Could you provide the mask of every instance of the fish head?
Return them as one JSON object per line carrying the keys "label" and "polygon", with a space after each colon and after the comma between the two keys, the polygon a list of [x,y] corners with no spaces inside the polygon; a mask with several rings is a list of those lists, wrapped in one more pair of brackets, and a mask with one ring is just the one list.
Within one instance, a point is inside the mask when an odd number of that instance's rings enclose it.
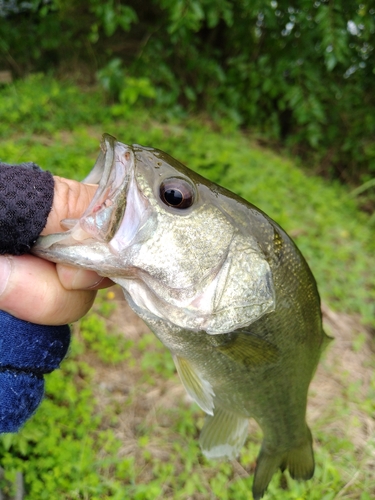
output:
{"label": "fish head", "polygon": [[215,334],[228,332],[250,323],[275,308],[275,300],[271,269],[256,240],[248,230],[248,224],[240,210],[233,210],[232,206],[236,201],[225,195],[224,190],[195,173],[161,150],[136,145],[128,146],[104,134],[99,157],[92,171],[83,182],[98,183],[98,189],[90,205],[78,221],[64,221],[71,228],[67,231],[39,238],[32,253],[49,260],[93,270],[121,285],[131,306],[143,318],[152,317],[171,322],[180,327]]}

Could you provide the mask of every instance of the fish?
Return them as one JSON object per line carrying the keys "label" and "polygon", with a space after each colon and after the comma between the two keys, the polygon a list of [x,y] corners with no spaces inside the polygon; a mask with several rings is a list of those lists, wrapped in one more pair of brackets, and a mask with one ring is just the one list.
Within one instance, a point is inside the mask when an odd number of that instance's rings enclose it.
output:
{"label": "fish", "polygon": [[98,188],[89,206],[79,219],[62,221],[67,231],[40,237],[32,250],[33,254],[50,261],[96,271],[99,275],[108,277],[121,286],[128,304],[171,352],[178,374],[187,392],[206,414],[199,441],[203,454],[209,459],[236,459],[248,436],[249,418],[255,419],[263,433],[263,441],[256,463],[252,491],[255,500],[263,497],[275,471],[288,469],[292,478],[308,481],[314,474],[314,457],[311,432],[306,422],[307,393],[321,354],[329,340],[323,329],[319,294],[316,282],[306,261],[292,240],[279,225],[254,205],[194,172],[163,151],[135,144],[127,145],[104,133],[99,156],[92,170],[83,182],[98,184]]}

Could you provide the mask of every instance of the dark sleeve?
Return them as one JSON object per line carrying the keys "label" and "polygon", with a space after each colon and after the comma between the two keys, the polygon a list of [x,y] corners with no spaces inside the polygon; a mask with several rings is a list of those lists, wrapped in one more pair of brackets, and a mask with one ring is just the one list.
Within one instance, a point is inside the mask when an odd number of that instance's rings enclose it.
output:
{"label": "dark sleeve", "polygon": [[54,182],[52,174],[41,170],[35,163],[26,163],[18,165],[10,165],[0,162],[0,254],[7,254],[20,255],[28,252],[45,226],[52,206],[54,191]]}
{"label": "dark sleeve", "polygon": [[[16,432],[35,411],[43,398],[44,390],[44,375],[57,368],[67,352],[70,339],[70,330],[68,325],[58,326],[50,326],[38,325],[18,319],[3,311],[0,311],[0,433]],[[30,163],[11,165],[0,163],[0,254],[20,255],[28,251],[44,228],[53,203],[54,181],[51,173],[42,171],[37,165]]]}
{"label": "dark sleeve", "polygon": [[38,325],[17,319],[5,312],[0,310],[0,433],[16,432],[35,411],[43,398],[44,390],[44,379],[43,375],[52,371],[57,368],[67,352],[70,340],[70,330],[67,325],[57,326],[50,326]]}

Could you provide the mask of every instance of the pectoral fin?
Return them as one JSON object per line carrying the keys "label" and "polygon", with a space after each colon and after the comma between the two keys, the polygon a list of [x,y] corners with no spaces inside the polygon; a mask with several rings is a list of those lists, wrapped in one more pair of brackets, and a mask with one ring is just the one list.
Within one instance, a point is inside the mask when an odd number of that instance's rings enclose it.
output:
{"label": "pectoral fin", "polygon": [[199,440],[202,451],[207,458],[214,459],[219,459],[224,458],[231,459],[235,459],[245,442],[248,432],[248,419],[227,411],[221,408],[215,408],[214,416],[207,416]]}
{"label": "pectoral fin", "polygon": [[215,394],[210,383],[202,377],[186,359],[175,355],[173,357],[178,373],[185,388],[188,393],[206,413],[211,415],[213,414],[214,404],[213,399]]}
{"label": "pectoral fin", "polygon": [[279,351],[273,344],[257,336],[247,333],[241,332],[227,342],[217,347],[218,350],[236,362],[250,368],[265,364],[273,364],[279,359]]}

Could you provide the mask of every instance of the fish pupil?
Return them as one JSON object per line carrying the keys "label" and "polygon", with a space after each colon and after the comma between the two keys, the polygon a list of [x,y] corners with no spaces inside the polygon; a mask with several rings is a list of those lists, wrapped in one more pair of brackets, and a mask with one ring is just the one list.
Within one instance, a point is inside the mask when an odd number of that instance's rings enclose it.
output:
{"label": "fish pupil", "polygon": [[169,204],[173,206],[179,206],[181,203],[183,199],[183,195],[182,195],[181,191],[180,191],[173,189],[167,189],[169,190],[165,191],[164,196],[165,199],[168,203]]}

